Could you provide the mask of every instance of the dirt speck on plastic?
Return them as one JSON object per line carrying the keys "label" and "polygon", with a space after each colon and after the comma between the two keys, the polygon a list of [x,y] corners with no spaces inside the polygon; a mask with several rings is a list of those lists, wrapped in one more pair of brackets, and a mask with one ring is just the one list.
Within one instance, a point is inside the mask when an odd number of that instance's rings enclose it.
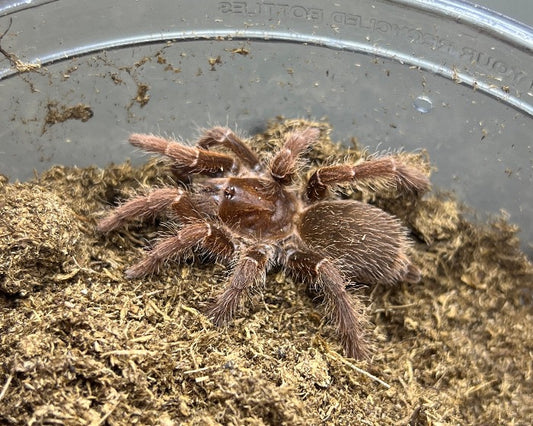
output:
{"label": "dirt speck on plastic", "polygon": [[60,105],[56,101],[52,101],[47,104],[47,113],[44,122],[42,133],[46,132],[47,128],[55,124],[63,122],[67,120],[74,119],[85,122],[92,118],[94,114],[92,108],[88,105],[81,103],[72,106]]}

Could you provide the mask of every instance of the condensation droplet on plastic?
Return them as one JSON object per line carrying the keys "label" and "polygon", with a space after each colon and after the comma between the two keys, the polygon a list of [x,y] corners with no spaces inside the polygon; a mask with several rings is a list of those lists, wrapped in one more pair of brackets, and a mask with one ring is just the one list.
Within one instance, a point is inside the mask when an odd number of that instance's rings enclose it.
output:
{"label": "condensation droplet on plastic", "polygon": [[426,96],[419,96],[413,101],[413,105],[416,110],[422,113],[429,113],[432,109],[433,105],[431,99]]}

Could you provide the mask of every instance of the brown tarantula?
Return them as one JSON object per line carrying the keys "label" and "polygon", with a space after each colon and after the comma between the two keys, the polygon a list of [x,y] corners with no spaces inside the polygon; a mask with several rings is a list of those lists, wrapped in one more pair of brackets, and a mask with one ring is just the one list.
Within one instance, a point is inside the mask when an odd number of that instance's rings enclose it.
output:
{"label": "brown tarantula", "polygon": [[[228,128],[216,127],[206,131],[194,147],[152,135],[132,134],[129,140],[133,145],[146,151],[162,154],[173,160],[174,166],[183,176],[200,175],[204,177],[181,187],[158,188],[144,196],[136,196],[115,209],[97,225],[100,231],[108,232],[121,226],[130,219],[150,217],[164,211],[174,216],[179,224],[174,235],[163,238],[141,260],[126,271],[127,278],[135,278],[154,273],[168,260],[177,260],[197,250],[234,267],[226,287],[208,312],[215,324],[222,325],[233,318],[242,298],[252,287],[265,280],[267,271],[277,265],[323,294],[327,309],[340,336],[347,356],[358,359],[366,357],[369,351],[364,332],[365,319],[359,302],[346,291],[347,285],[353,283],[373,285],[377,283],[392,284],[399,281],[416,282],[420,279],[420,272],[410,261],[406,253],[410,243],[407,232],[398,219],[376,207],[359,201],[328,198],[328,187],[342,183],[365,184],[372,188],[392,188],[420,193],[429,189],[429,180],[421,171],[391,155],[373,158],[358,164],[338,164],[318,168],[304,184],[297,184],[302,168],[300,157],[318,138],[320,131],[312,126],[286,133],[283,145],[269,161],[263,163],[247,145]],[[222,146],[232,154],[211,150]]]}

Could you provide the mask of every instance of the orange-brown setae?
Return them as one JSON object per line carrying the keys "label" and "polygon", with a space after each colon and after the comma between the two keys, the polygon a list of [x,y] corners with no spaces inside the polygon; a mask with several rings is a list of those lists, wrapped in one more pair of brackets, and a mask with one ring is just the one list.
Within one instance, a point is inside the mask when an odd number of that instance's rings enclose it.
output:
{"label": "orange-brown setae", "polygon": [[[196,250],[234,267],[226,287],[209,311],[209,315],[218,326],[226,323],[234,317],[242,298],[255,286],[265,280],[266,273],[274,266],[281,266],[288,273],[307,283],[324,295],[325,305],[341,339],[347,356],[360,359],[370,354],[364,331],[366,321],[359,301],[346,290],[348,284],[393,284],[399,281],[417,282],[421,274],[406,255],[410,242],[406,230],[397,218],[376,207],[354,200],[331,199],[329,187],[339,184],[361,184],[374,189],[386,188],[418,194],[425,192],[430,186],[427,176],[415,167],[392,155],[374,158],[358,164],[347,163],[318,168],[305,184],[299,184],[305,168],[300,158],[319,138],[319,129],[306,127],[288,133],[281,148],[269,161],[261,161],[249,146],[228,128],[216,127],[206,131],[194,147],[150,135],[134,134],[129,138],[132,144],[144,150],[161,154],[172,159],[176,170],[196,178],[185,188],[159,188],[144,196],[137,196],[115,209],[98,224],[99,231],[109,232],[124,225],[129,220],[153,216],[169,211],[178,223],[175,234],[161,239],[145,257],[125,272],[130,279],[157,272],[167,260],[179,259]],[[230,153],[212,151],[221,147]]]}

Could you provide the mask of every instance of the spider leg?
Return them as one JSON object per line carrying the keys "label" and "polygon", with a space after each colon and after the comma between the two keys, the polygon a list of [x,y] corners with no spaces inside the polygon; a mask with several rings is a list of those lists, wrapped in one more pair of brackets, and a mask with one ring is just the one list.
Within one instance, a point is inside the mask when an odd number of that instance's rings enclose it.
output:
{"label": "spider leg", "polygon": [[215,127],[205,131],[202,137],[198,140],[196,144],[198,147],[206,150],[213,146],[223,146],[229,149],[245,164],[253,170],[259,171],[260,167],[260,163],[257,156],[231,129],[224,127]]}
{"label": "spider leg", "polygon": [[346,283],[340,271],[331,260],[316,253],[306,250],[288,250],[286,265],[288,270],[304,281],[312,284],[322,291],[325,298],[326,308],[341,338],[345,351],[346,356],[356,359],[368,358],[370,352],[368,344],[364,336],[364,331],[366,320],[361,304],[346,291]]}
{"label": "spider leg", "polygon": [[356,184],[366,185],[372,189],[389,188],[397,188],[398,190],[411,191],[417,193],[422,193],[429,189],[430,185],[428,177],[415,167],[409,165],[390,155],[379,158],[372,159],[356,165],[342,164],[322,167],[315,171],[309,180],[307,186],[307,196],[309,200],[314,201],[322,199],[326,196],[328,187],[335,184],[353,182]]}
{"label": "spider leg", "polygon": [[178,231],[176,235],[167,238],[161,239],[143,259],[131,267],[126,272],[126,276],[131,279],[159,272],[160,265],[169,260],[178,260],[195,248],[198,248],[220,260],[228,262],[232,258],[234,251],[234,246],[230,236],[224,229],[206,222],[195,222],[186,225]]}
{"label": "spider leg", "polygon": [[175,165],[179,168],[182,168],[189,173],[202,174],[202,173],[211,174],[226,171],[236,171],[238,168],[238,164],[232,156],[199,148],[187,146],[175,141],[171,141],[154,135],[142,134],[131,134],[129,140],[131,144],[146,151],[165,155],[175,161]]}
{"label": "spider leg", "polygon": [[265,281],[266,271],[273,256],[273,252],[270,246],[265,244],[259,244],[249,248],[242,253],[238,261],[228,284],[224,291],[219,295],[216,301],[210,310],[209,315],[216,325],[221,325],[230,321],[234,316],[239,306],[241,298],[255,285]]}
{"label": "spider leg", "polygon": [[201,216],[195,208],[187,192],[180,188],[161,188],[153,191],[146,195],[140,195],[135,197],[113,210],[112,213],[100,221],[97,226],[98,231],[106,233],[124,225],[128,221],[135,218],[144,219],[144,218],[153,217],[164,210],[171,209],[183,220],[192,219],[201,219]]}
{"label": "spider leg", "polygon": [[286,135],[284,144],[273,159],[270,165],[270,172],[272,177],[281,184],[289,184],[293,176],[297,169],[299,156],[311,145],[317,141],[320,132],[319,129],[309,127],[302,130],[290,132]]}

